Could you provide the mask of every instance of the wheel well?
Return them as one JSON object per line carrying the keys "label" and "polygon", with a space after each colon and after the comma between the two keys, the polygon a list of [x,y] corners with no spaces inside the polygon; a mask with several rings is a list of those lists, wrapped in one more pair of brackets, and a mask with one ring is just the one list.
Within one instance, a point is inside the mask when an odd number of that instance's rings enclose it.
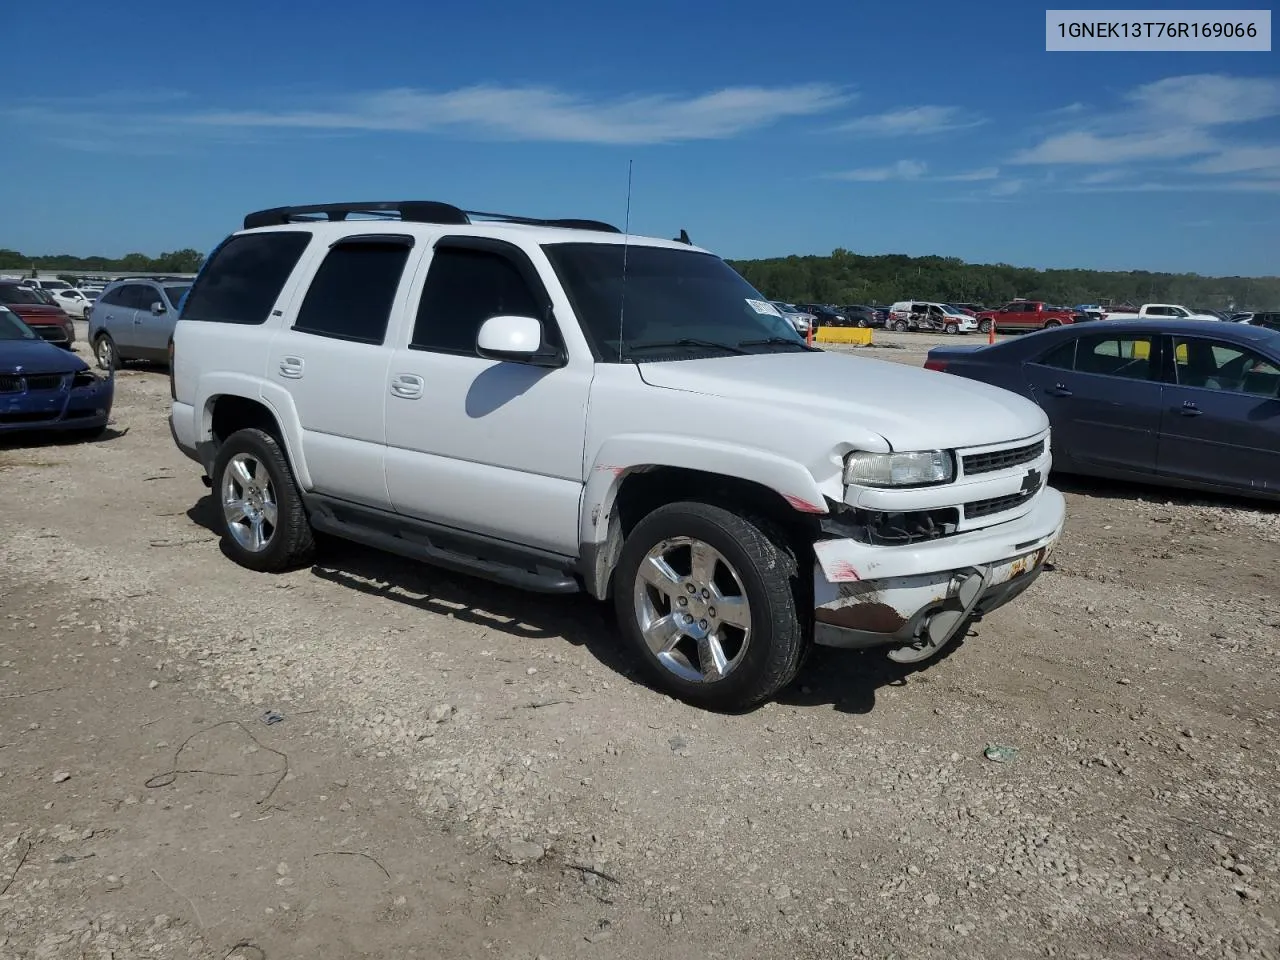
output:
{"label": "wheel well", "polygon": [[248,428],[262,429],[277,439],[281,440],[281,432],[274,416],[270,410],[260,402],[233,395],[218,396],[213,402],[210,423],[213,444],[219,445],[238,430]]}
{"label": "wheel well", "polygon": [[649,467],[636,470],[624,476],[613,505],[608,536],[592,566],[593,582],[587,584],[589,592],[603,599],[611,590],[612,573],[621,552],[622,543],[641,519],[665,504],[681,501],[699,501],[739,510],[765,521],[783,537],[803,565],[821,530],[816,516],[799,513],[778,493],[767,486],[739,478],[685,468],[667,467]]}

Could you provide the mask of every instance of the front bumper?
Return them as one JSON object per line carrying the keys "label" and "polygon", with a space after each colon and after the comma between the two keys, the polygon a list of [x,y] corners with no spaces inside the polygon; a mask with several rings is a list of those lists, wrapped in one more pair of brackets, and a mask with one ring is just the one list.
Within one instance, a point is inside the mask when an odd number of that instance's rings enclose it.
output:
{"label": "front bumper", "polygon": [[102,378],[95,385],[73,388],[66,385],[57,390],[0,395],[0,433],[74,431],[95,429],[108,424],[114,398],[114,379]]}
{"label": "front bumper", "polygon": [[814,641],[819,644],[847,648],[907,645],[924,636],[940,647],[969,619],[982,616],[1013,600],[1036,580],[1065,526],[1065,502],[1059,491],[1046,486],[1037,498],[1035,507],[1022,517],[996,526],[908,546],[880,547],[849,539],[822,540],[815,543],[814,596]]}

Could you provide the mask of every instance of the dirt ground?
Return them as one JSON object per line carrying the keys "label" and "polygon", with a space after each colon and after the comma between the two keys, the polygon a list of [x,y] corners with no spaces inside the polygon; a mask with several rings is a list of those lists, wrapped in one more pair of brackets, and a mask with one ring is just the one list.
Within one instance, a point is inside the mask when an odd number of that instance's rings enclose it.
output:
{"label": "dirt ground", "polygon": [[[1280,659],[1280,513],[1275,508],[1127,486],[1054,480],[1068,494],[1069,530],[1048,571],[1023,598],[985,620],[949,658],[906,678],[879,656],[820,651],[780,700],[742,717],[704,714],[643,687],[603,608],[584,599],[536,597],[347,546],[331,547],[313,568],[279,576],[254,575],[224,559],[212,534],[210,494],[168,437],[165,373],[144,366],[120,372],[113,429],[101,442],[0,444],[0,958],[502,958],[1168,957],[1280,957]],[[876,333],[875,356],[918,364],[933,337]],[[990,746],[1011,748],[1000,763],[985,756]]]}

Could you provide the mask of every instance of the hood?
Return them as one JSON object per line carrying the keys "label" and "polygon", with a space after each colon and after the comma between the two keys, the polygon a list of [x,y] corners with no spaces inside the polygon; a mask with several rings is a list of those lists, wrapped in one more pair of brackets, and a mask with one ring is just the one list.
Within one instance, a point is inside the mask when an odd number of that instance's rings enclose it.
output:
{"label": "hood", "polygon": [[42,340],[0,340],[0,373],[8,374],[35,375],[77,372],[88,369],[88,364],[81,358],[61,347]]}
{"label": "hood", "polygon": [[896,450],[967,447],[1031,437],[1049,426],[1046,414],[1032,401],[998,387],[890,361],[823,352],[753,355],[638,364],[641,377],[651,386],[716,396],[741,402],[748,417],[751,405],[794,410],[797,417],[831,419],[853,423],[884,437]]}

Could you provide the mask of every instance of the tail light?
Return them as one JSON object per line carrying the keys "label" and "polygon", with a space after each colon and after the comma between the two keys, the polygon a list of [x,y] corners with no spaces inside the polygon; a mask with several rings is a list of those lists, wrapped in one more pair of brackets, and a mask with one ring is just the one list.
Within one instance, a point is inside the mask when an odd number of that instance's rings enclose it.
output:
{"label": "tail light", "polygon": [[924,369],[931,370],[938,372],[945,372],[947,365],[947,361],[938,359],[928,358],[924,365]]}
{"label": "tail light", "polygon": [[169,380],[171,399],[177,400],[174,362],[175,358],[175,349],[174,342],[171,340],[168,345]]}

